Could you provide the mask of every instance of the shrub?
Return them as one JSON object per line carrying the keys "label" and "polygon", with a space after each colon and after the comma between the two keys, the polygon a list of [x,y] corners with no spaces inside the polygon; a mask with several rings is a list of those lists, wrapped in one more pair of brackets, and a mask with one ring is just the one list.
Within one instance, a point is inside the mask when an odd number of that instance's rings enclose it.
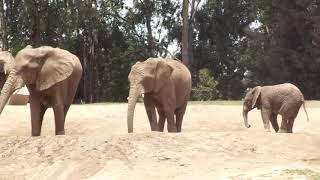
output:
{"label": "shrub", "polygon": [[192,100],[205,101],[210,100],[214,100],[219,98],[220,96],[220,94],[216,87],[217,87],[218,83],[215,79],[214,81],[214,77],[210,76],[210,71],[206,68],[199,70],[199,76],[198,74],[199,79],[197,85],[192,90]]}

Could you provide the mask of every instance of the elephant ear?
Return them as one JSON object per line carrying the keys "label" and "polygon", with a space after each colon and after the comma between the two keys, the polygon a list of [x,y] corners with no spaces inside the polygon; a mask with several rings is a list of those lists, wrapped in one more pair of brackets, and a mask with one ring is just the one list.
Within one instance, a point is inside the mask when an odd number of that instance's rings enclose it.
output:
{"label": "elephant ear", "polygon": [[36,86],[39,91],[44,90],[49,88],[55,84],[64,80],[69,77],[72,73],[75,65],[75,61],[73,60],[72,56],[63,54],[60,52],[56,50],[50,50],[52,51],[47,51],[43,53],[42,54],[44,58],[43,60],[43,64],[39,73],[36,80]]}
{"label": "elephant ear", "polygon": [[253,96],[252,101],[252,107],[253,109],[256,105],[256,104],[261,92],[261,86],[259,86],[255,87],[252,91]]}
{"label": "elephant ear", "polygon": [[155,87],[154,91],[157,92],[161,89],[170,78],[171,75],[173,71],[173,68],[167,63],[164,60],[160,60],[157,64],[155,74],[156,72],[155,79]]}

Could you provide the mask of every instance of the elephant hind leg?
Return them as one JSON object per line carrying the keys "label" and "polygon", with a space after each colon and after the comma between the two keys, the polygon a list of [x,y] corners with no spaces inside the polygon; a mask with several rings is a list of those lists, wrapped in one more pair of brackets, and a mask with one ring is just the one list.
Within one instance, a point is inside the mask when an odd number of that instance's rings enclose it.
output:
{"label": "elephant hind leg", "polygon": [[294,131],[292,131],[295,119],[297,116],[301,105],[297,105],[296,111],[293,111],[293,113],[290,117],[289,119],[288,117],[287,124],[287,131],[288,133],[292,133]]}
{"label": "elephant hind leg", "polygon": [[176,116],[176,124],[177,132],[181,132],[182,127],[183,117],[185,113],[186,109],[186,105],[184,105],[184,106],[176,110],[175,114]]}
{"label": "elephant hind leg", "polygon": [[280,128],[279,133],[287,133],[288,124],[287,121],[288,123],[288,118],[284,116],[282,116],[282,120]]}
{"label": "elephant hind leg", "polygon": [[295,117],[293,118],[289,118],[287,124],[288,122],[287,131],[288,133],[292,133],[293,131],[292,132],[294,121],[295,121]]}
{"label": "elephant hind leg", "polygon": [[279,128],[279,126],[277,120],[277,114],[276,113],[272,113],[270,116],[270,119],[272,127],[274,128],[275,132],[278,132]]}

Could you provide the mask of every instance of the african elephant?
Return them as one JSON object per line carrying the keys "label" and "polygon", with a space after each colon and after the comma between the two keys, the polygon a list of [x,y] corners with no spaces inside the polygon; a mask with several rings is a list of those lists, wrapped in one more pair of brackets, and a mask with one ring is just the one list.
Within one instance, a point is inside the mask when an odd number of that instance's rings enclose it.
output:
{"label": "african elephant", "polygon": [[[0,114],[15,89],[21,87],[25,82],[30,94],[30,103],[32,136],[39,136],[41,133],[41,128],[44,114],[48,107],[52,107],[54,112],[55,120],[55,135],[61,135],[65,134],[64,123],[65,125],[65,118],[76,92],[82,73],[82,67],[80,61],[76,56],[65,50],[48,46],[38,47],[40,48],[35,48],[28,46],[18,52],[15,58],[15,61],[2,90],[1,89],[0,102]],[[24,81],[19,81],[20,78]]]}
{"label": "african elephant", "polygon": [[[138,62],[132,66],[131,71],[129,74],[128,78],[130,82],[130,90],[128,100],[127,125],[129,133],[133,132],[133,119],[135,107],[138,97],[144,94],[144,103],[152,131],[163,131],[164,127],[165,119],[167,119],[167,124],[168,132],[181,132],[181,128],[184,114],[186,110],[187,104],[190,97],[191,89],[191,74],[187,67],[178,61],[168,59],[156,58],[150,58],[143,62]],[[155,108],[157,108],[159,119],[159,123],[158,125]]]}
{"label": "african elephant", "polygon": [[[289,83],[285,83],[281,84],[269,86],[258,86],[248,91],[244,99],[243,106],[243,116],[245,125],[248,129],[250,126],[248,123],[247,116],[248,112],[257,107],[257,109],[261,109],[261,114],[264,126],[267,131],[270,131],[270,121],[273,127],[276,132],[285,133],[292,133],[293,124],[302,104],[308,119],[309,120],[307,112],[305,108],[304,97],[300,90],[294,85]],[[282,117],[281,127],[279,131],[279,126],[277,120],[277,116],[279,113]]]}
{"label": "african elephant", "polygon": [[0,88],[1,90],[6,80],[7,76],[9,73],[11,71],[14,60],[14,59],[11,53],[7,51],[1,51],[0,54]]}
{"label": "african elephant", "polygon": [[[13,68],[14,58],[10,52],[6,51],[0,51],[0,90],[2,89],[5,82],[9,73]],[[19,90],[20,87],[15,87],[15,89],[19,89],[15,94],[15,91],[14,93],[9,100],[9,105],[26,105],[28,102],[29,98],[28,93],[25,86]],[[16,81],[19,82],[23,82],[22,78]]]}

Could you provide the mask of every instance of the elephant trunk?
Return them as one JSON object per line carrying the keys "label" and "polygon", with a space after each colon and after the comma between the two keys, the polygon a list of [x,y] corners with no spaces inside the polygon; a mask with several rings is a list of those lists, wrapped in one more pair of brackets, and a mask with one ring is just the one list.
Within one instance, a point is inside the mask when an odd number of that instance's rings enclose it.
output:
{"label": "elephant trunk", "polygon": [[247,116],[249,111],[244,108],[243,111],[243,115],[244,123],[247,128],[250,128],[252,126],[248,124],[248,120]]}
{"label": "elephant trunk", "polygon": [[14,86],[15,84],[17,79],[15,71],[11,71],[9,74],[7,79],[1,91],[0,100],[0,114],[1,114],[10,97],[14,91],[15,90]]}
{"label": "elephant trunk", "polygon": [[131,86],[130,91],[128,99],[128,106],[127,117],[127,121],[128,133],[132,133],[133,131],[133,122],[134,112],[138,97],[140,96],[140,93],[139,88],[135,87],[132,87]]}

